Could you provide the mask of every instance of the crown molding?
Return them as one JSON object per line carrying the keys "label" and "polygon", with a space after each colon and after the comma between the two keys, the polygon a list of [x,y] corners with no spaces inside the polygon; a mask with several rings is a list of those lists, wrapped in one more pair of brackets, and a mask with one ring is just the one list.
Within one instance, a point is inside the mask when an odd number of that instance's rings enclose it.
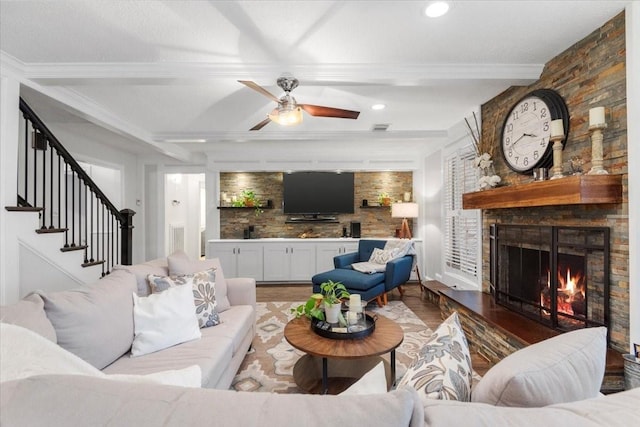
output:
{"label": "crown molding", "polygon": [[542,72],[544,64],[360,64],[302,64],[290,66],[279,64],[231,64],[209,63],[32,63],[23,65],[26,77],[42,84],[73,84],[88,80],[101,80],[135,82],[137,80],[158,83],[165,80],[224,79],[235,79],[272,80],[286,71],[293,74],[306,85],[330,82],[347,82],[353,84],[387,84],[394,82],[405,85],[416,85],[435,80],[501,80],[505,79],[531,81],[537,80]]}
{"label": "crown molding", "polygon": [[271,141],[285,141],[289,140],[317,142],[329,140],[336,141],[417,141],[424,142],[425,140],[446,138],[449,133],[445,130],[433,130],[429,131],[322,131],[304,132],[278,131],[258,132],[254,131],[228,132],[190,132],[158,133],[153,135],[153,140],[157,142],[180,144],[207,145],[211,143],[230,142]]}

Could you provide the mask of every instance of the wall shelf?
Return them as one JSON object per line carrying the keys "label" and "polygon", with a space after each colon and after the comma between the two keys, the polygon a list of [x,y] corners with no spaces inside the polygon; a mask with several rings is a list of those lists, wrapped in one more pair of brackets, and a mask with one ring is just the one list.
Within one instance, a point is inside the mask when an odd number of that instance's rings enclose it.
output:
{"label": "wall shelf", "polygon": [[376,208],[385,208],[390,209],[391,207],[391,205],[383,206],[385,205],[362,205],[359,207],[363,209]]}
{"label": "wall shelf", "polygon": [[218,206],[217,209],[265,209],[274,209],[274,207],[272,206],[241,206],[237,207],[231,206]]}
{"label": "wall shelf", "polygon": [[570,176],[558,179],[526,183],[463,194],[463,209],[495,209],[521,207],[544,206],[586,204],[610,204],[622,202],[622,175],[580,175],[578,176]]}

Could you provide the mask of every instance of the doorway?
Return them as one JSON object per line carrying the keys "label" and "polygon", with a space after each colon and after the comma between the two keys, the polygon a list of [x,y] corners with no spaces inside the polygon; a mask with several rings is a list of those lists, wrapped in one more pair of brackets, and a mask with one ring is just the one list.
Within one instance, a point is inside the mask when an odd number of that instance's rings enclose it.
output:
{"label": "doorway", "polygon": [[165,177],[165,222],[164,226],[165,232],[164,252],[168,255],[177,250],[182,250],[192,259],[199,259],[204,257],[206,217],[205,218],[206,206],[205,173],[192,174],[168,173]]}

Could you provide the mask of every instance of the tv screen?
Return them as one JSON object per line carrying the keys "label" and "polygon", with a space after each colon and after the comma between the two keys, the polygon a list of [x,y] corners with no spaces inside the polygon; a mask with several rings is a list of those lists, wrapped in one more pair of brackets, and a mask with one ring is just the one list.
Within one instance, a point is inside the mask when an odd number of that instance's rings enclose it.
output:
{"label": "tv screen", "polygon": [[295,214],[318,215],[345,213],[354,213],[354,173],[316,172],[296,172],[288,174],[284,173],[283,180],[284,192],[283,197],[285,214]]}

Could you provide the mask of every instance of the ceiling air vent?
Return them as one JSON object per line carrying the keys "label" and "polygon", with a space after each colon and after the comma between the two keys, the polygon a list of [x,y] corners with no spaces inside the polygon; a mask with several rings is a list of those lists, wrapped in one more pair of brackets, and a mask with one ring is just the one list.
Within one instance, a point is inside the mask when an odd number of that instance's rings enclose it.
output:
{"label": "ceiling air vent", "polygon": [[386,131],[390,125],[388,124],[374,124],[372,128],[372,131],[376,132],[377,131]]}

